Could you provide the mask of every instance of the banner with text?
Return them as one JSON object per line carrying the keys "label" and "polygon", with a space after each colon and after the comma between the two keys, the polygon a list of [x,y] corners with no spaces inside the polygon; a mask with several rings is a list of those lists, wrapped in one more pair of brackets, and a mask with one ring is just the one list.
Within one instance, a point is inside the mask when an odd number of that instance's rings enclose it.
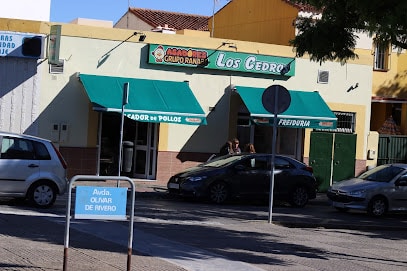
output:
{"label": "banner with text", "polygon": [[198,67],[210,69],[235,71],[242,72],[280,75],[289,76],[295,76],[295,58],[280,57],[274,56],[254,54],[241,53],[226,51],[204,49],[162,45],[156,44],[149,44],[149,54],[148,63],[153,64],[171,65],[187,67]]}

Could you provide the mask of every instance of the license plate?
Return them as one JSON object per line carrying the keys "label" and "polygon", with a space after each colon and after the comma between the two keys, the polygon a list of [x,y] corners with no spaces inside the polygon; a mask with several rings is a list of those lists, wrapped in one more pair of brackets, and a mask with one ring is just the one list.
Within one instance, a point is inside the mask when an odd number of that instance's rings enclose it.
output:
{"label": "license plate", "polygon": [[179,184],[177,183],[169,183],[168,187],[171,189],[179,189]]}

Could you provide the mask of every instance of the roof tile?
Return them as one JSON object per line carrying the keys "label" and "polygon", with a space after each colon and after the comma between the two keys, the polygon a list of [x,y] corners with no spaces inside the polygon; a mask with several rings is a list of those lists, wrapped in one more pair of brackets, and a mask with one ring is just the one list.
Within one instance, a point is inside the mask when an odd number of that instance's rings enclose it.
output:
{"label": "roof tile", "polygon": [[136,16],[154,28],[161,27],[168,25],[168,27],[177,30],[182,30],[187,29],[192,30],[209,31],[208,22],[209,16],[196,15],[164,11],[147,9],[137,8],[130,8],[129,10]]}

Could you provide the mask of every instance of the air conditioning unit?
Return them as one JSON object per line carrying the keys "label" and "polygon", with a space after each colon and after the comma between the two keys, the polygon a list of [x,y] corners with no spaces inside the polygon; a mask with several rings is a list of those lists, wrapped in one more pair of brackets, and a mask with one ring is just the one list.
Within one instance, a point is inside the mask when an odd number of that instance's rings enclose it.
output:
{"label": "air conditioning unit", "polygon": [[321,84],[327,84],[329,81],[329,71],[321,70],[319,70],[318,73],[318,77],[317,82]]}
{"label": "air conditioning unit", "polygon": [[52,74],[62,74],[64,71],[64,61],[63,59],[59,59],[59,60],[58,64],[54,64],[50,63],[49,66],[49,73]]}

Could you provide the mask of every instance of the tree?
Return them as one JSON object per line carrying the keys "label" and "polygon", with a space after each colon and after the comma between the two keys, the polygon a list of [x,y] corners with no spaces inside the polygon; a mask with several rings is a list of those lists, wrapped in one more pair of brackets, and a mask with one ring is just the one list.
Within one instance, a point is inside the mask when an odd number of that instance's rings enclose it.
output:
{"label": "tree", "polygon": [[294,24],[299,31],[298,35],[294,39],[290,41],[291,45],[296,48],[296,54],[299,58],[308,52],[311,60],[321,62],[338,60],[342,62],[358,57],[354,50],[357,42],[357,33],[364,32],[369,34],[374,37],[376,42],[389,43],[400,49],[407,49],[407,1],[403,0],[291,0],[292,3],[297,3],[314,7],[317,13],[322,13],[321,19],[298,17]]}

